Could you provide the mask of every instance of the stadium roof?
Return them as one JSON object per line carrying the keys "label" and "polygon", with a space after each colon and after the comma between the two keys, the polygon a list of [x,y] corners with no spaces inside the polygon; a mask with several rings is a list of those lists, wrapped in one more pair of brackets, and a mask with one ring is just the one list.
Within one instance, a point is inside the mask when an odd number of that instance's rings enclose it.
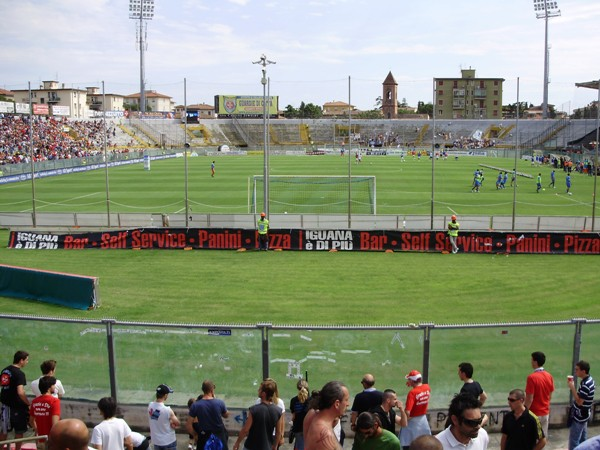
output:
{"label": "stadium roof", "polygon": [[600,82],[600,81],[588,81],[590,82],[586,82],[576,83],[576,87],[583,87],[593,89],[598,89]]}

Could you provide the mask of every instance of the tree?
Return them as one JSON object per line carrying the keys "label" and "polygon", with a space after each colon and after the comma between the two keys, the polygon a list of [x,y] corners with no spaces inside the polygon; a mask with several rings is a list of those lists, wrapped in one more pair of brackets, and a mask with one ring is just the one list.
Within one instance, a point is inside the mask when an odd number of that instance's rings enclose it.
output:
{"label": "tree", "polygon": [[509,119],[516,118],[517,112],[517,105],[519,110],[519,118],[523,118],[525,111],[529,108],[534,106],[525,101],[523,102],[516,103],[502,106],[502,113],[503,117]]}
{"label": "tree", "polygon": [[322,117],[323,113],[322,109],[320,106],[310,103],[306,104],[302,101],[299,108],[299,118],[312,118],[314,119]]}
{"label": "tree", "polygon": [[365,111],[361,111],[357,113],[356,112],[356,117],[360,119],[380,119],[383,117],[380,109],[372,109],[374,110]]}
{"label": "tree", "polygon": [[291,105],[287,105],[285,110],[284,113],[284,117],[289,118],[295,118],[299,117],[299,113],[298,110]]}
{"label": "tree", "polygon": [[426,114],[430,116],[430,117],[433,116],[433,104],[431,103],[425,103],[419,100],[417,108],[417,113],[420,114]]}

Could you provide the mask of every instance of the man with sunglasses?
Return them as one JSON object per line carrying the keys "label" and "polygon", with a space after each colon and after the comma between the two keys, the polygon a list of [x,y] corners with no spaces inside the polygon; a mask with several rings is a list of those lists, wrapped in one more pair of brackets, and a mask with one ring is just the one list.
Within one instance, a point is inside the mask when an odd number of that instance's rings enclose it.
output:
{"label": "man with sunglasses", "polygon": [[451,421],[451,425],[443,431],[435,436],[441,443],[444,450],[455,450],[457,447],[465,450],[486,450],[489,443],[489,437],[487,433],[481,426],[483,420],[483,416],[481,412],[481,402],[470,394],[462,393],[458,393],[453,399],[450,404],[448,414]]}
{"label": "man with sunglasses", "polygon": [[520,389],[514,389],[509,393],[508,400],[510,409],[510,413],[504,416],[501,432],[502,434],[500,446],[501,450],[541,450],[546,444],[546,439],[540,421],[536,415],[525,406],[525,393]]}

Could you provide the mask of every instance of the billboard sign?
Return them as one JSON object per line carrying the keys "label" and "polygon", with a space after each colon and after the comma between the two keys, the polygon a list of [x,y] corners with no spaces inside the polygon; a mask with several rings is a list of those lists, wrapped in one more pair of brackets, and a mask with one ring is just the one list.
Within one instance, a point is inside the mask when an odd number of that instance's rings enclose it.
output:
{"label": "billboard sign", "polygon": [[47,104],[33,104],[33,114],[36,115],[49,115],[49,108]]}
{"label": "billboard sign", "polygon": [[[215,111],[220,116],[262,117],[263,112],[263,96],[219,95],[215,95]],[[267,97],[267,112],[269,116],[277,116],[278,112],[278,96]]]}
{"label": "billboard sign", "polygon": [[16,103],[15,105],[16,113],[19,114],[29,114],[30,112],[30,108],[28,103]]}
{"label": "billboard sign", "polygon": [[57,105],[53,105],[52,108],[52,114],[56,116],[70,116],[70,108],[69,106]]}
{"label": "billboard sign", "polygon": [[0,101],[0,113],[14,113],[15,104],[12,102],[10,102]]}

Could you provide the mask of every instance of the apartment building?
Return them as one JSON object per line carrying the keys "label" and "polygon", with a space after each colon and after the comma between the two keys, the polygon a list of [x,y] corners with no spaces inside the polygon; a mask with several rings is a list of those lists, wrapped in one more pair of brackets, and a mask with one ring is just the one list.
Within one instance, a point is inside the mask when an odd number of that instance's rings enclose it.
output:
{"label": "apartment building", "polygon": [[461,78],[435,78],[436,97],[435,102],[435,113],[436,119],[502,119],[502,108],[503,78],[476,78],[474,69],[461,69]]}

